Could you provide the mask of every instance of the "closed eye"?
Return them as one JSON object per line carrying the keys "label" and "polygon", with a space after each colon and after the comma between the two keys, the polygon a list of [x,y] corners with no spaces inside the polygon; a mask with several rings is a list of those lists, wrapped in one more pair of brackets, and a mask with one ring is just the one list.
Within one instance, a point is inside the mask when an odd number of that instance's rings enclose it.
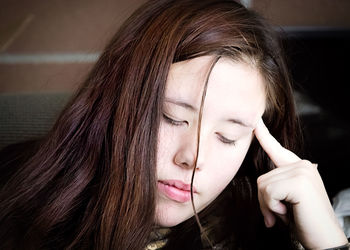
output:
{"label": "closed eye", "polygon": [[232,140],[228,139],[225,137],[217,133],[218,139],[223,143],[227,145],[230,145],[234,146],[236,142],[236,140]]}
{"label": "closed eye", "polygon": [[163,113],[163,117],[165,121],[171,125],[176,126],[180,126],[184,124],[184,123],[187,124],[189,123],[186,121],[181,121],[175,120],[171,118]]}

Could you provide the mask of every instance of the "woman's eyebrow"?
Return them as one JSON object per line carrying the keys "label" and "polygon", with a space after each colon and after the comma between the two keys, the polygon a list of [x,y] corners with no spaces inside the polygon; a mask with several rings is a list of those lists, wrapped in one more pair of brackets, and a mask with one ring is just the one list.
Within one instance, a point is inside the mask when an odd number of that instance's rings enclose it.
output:
{"label": "woman's eyebrow", "polygon": [[227,119],[227,121],[232,123],[237,124],[244,127],[253,128],[253,126],[249,124],[244,122],[243,120],[234,118],[229,118],[231,119]]}
{"label": "woman's eyebrow", "polygon": [[185,108],[193,112],[197,112],[198,109],[192,105],[183,101],[179,100],[169,99],[171,98],[165,98],[165,102],[168,102]]}

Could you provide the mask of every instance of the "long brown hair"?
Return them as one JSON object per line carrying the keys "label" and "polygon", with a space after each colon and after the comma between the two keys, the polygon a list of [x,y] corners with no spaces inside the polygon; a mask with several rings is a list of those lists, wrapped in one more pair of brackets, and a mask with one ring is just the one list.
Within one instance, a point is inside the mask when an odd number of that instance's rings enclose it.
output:
{"label": "long brown hair", "polygon": [[[263,116],[273,135],[286,147],[294,150],[297,140],[298,124],[295,113],[290,82],[279,44],[272,30],[263,19],[234,1],[216,0],[151,0],[139,8],[118,31],[104,51],[82,86],[65,108],[51,130],[30,159],[23,164],[6,182],[0,193],[0,241],[4,248],[18,248],[35,249],[46,248],[71,249],[80,248],[103,249],[142,249],[146,245],[154,225],[155,195],[155,177],[158,130],[162,109],[164,91],[169,68],[172,63],[206,55],[218,55],[251,63],[260,71],[266,82],[268,108]],[[236,230],[244,242],[254,230],[259,216],[254,188],[256,177],[273,167],[259,146],[254,142],[246,160],[229,189],[231,200],[242,201],[241,208],[235,207],[237,214],[247,212],[244,208],[249,207],[251,212],[258,214],[244,227],[248,230]],[[189,235],[181,235],[201,246],[193,237],[200,235],[193,221],[189,220],[176,227],[171,237],[176,237],[178,231],[190,225]]]}

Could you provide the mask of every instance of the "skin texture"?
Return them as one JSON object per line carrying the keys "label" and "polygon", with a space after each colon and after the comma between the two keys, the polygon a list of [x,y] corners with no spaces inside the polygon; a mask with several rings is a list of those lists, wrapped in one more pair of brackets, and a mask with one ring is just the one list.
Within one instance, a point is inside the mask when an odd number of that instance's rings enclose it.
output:
{"label": "skin texture", "polygon": [[[347,240],[336,219],[316,165],[306,160],[302,160],[292,152],[282,147],[269,132],[261,118],[265,108],[266,98],[264,83],[260,74],[252,65],[244,62],[236,62],[222,57],[214,67],[209,77],[207,93],[203,109],[198,160],[194,183],[194,188],[198,191],[194,195],[194,201],[197,212],[201,211],[217,197],[234,177],[244,158],[254,135],[277,168],[258,178],[258,196],[261,210],[264,216],[266,227],[273,227],[278,216],[287,223],[286,212],[286,207],[282,202],[291,203],[295,220],[295,226],[299,241],[308,249],[322,249],[345,245]],[[197,142],[198,115],[204,84],[213,59],[210,55],[190,60],[173,64],[170,70],[167,82],[163,112],[164,116],[160,125],[157,161],[157,175],[158,181],[171,180],[177,180],[190,185],[192,172],[195,162]],[[179,202],[166,195],[162,190],[158,188],[156,208],[156,223],[162,227],[173,227],[194,215],[191,201]]]}
{"label": "skin texture", "polygon": [[[264,84],[258,71],[246,63],[236,62],[222,57],[214,67],[209,78],[206,98],[204,103],[201,127],[200,143],[197,167],[194,182],[194,186],[198,192],[194,194],[194,201],[197,212],[201,211],[219,195],[236,174],[246,154],[252,140],[254,126],[264,112],[265,102]],[[186,184],[190,184],[192,172],[194,166],[197,147],[198,114],[204,85],[213,57],[205,56],[186,61],[173,64],[168,77],[165,96],[164,115],[168,118],[163,118],[160,126],[158,152],[158,163],[157,170],[158,180],[179,180]],[[193,211],[191,201],[181,203],[170,198],[160,191],[158,191],[156,207],[156,221],[159,226],[174,226],[193,216]],[[249,125],[245,126],[227,120],[238,119]],[[176,102],[180,102],[191,105],[193,109],[184,107]],[[174,120],[172,124],[169,119]]]}

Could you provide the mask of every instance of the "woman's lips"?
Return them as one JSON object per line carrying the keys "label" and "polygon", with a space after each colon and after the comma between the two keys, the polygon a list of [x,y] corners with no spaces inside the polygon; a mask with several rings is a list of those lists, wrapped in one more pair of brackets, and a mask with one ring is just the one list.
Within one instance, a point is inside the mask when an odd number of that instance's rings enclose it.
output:
{"label": "woman's lips", "polygon": [[[186,184],[181,181],[177,180],[161,180],[159,181],[158,182],[158,189],[169,198],[178,202],[184,203],[185,202],[189,201],[191,198],[191,193],[190,188],[191,190],[191,186],[190,184]],[[193,193],[197,193],[194,187],[193,188]]]}

